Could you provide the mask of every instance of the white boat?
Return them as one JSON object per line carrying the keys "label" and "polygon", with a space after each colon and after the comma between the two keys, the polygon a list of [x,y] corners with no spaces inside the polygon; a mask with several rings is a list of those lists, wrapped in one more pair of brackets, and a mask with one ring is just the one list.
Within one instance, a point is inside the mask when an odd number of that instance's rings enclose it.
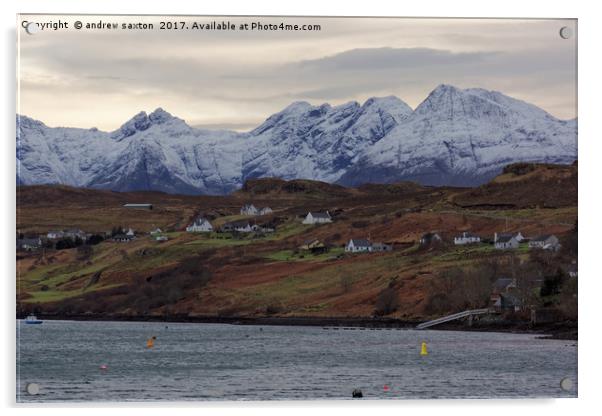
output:
{"label": "white boat", "polygon": [[43,321],[38,319],[35,315],[31,314],[32,315],[27,316],[25,320],[25,323],[28,324],[42,324],[43,322]]}

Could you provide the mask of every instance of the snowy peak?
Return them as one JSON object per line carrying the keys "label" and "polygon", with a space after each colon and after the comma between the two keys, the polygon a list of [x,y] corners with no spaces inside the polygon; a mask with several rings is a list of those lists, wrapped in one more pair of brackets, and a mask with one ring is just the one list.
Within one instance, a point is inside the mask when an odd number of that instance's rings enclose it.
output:
{"label": "snowy peak", "polygon": [[499,125],[508,126],[509,123],[515,123],[519,120],[536,119],[558,120],[545,111],[531,104],[505,95],[499,92],[478,88],[461,89],[447,84],[441,84],[432,91],[428,96],[416,109],[414,113],[416,117],[426,117],[430,119],[449,120],[488,120]]}
{"label": "snowy peak", "polygon": [[390,113],[393,116],[399,121],[400,121],[410,115],[413,111],[410,106],[396,96],[388,96],[384,97],[373,97],[368,99],[361,107],[365,110],[371,109],[375,111],[381,111]]}
{"label": "snowy peak", "polygon": [[154,125],[158,125],[170,122],[176,122],[185,125],[184,121],[171,115],[171,114],[159,107],[149,115],[144,111],[141,111],[124,124],[117,130],[111,133],[111,137],[116,140],[119,141],[131,136],[139,132],[145,131]]}
{"label": "snowy peak", "polygon": [[162,124],[175,118],[171,114],[159,107],[151,113],[148,117],[151,123]]}
{"label": "snowy peak", "polygon": [[410,180],[429,185],[479,185],[500,172],[506,164],[519,162],[571,163],[577,158],[577,120],[558,120],[538,107],[495,91],[477,88],[462,89],[444,83],[435,88],[414,111],[399,98],[392,96],[368,98],[363,104],[353,101],[334,106],[326,103],[317,106],[304,101],[294,102],[271,116],[249,133],[196,129],[159,107],[149,114],[141,111],[110,134],[97,129],[53,128],[26,116],[17,116],[17,183],[26,185],[51,183],[116,190],[154,190],[175,193],[225,194],[237,189],[248,179],[268,177],[287,179],[308,179],[352,185]]}

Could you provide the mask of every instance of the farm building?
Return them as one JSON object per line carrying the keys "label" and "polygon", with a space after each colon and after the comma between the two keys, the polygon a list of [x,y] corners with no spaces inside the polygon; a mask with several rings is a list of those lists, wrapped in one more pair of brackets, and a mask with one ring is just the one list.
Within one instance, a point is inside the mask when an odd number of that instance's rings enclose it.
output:
{"label": "farm building", "polygon": [[328,251],[328,249],[324,243],[317,239],[309,239],[304,242],[299,248],[300,250],[305,251],[309,251],[314,254],[324,253],[324,252]]}
{"label": "farm building", "polygon": [[443,240],[439,234],[434,232],[430,232],[425,234],[420,238],[420,245],[423,246],[429,246],[429,245],[441,243]]}

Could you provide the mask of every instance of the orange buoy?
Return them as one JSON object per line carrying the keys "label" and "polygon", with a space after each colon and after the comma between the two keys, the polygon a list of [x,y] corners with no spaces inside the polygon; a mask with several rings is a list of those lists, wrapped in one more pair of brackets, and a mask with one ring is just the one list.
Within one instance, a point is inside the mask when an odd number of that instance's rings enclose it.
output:
{"label": "orange buoy", "polygon": [[146,347],[147,348],[149,349],[154,347],[154,340],[156,340],[156,336],[153,336],[147,340]]}

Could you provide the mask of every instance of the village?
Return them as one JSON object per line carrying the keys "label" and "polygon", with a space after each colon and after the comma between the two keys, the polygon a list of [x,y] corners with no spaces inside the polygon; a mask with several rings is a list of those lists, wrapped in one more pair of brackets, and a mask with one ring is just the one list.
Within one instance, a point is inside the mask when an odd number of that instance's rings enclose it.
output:
{"label": "village", "polygon": [[[33,253],[43,251],[56,251],[100,244],[126,244],[139,240],[149,240],[161,245],[182,233],[199,236],[202,240],[223,239],[238,240],[251,244],[264,240],[291,221],[305,228],[306,234],[313,228],[335,223],[337,219],[329,210],[300,213],[292,219],[281,216],[268,206],[258,208],[252,203],[246,203],[241,207],[238,215],[221,217],[198,214],[181,230],[162,230],[159,226],[148,230],[136,230],[118,225],[104,232],[88,232],[78,229],[50,230],[42,235],[19,235],[17,241],[17,252]],[[490,249],[495,251],[524,253],[536,251],[554,253],[561,249],[560,239],[552,234],[525,236],[519,231],[511,232],[496,232],[491,236],[484,236],[468,231],[454,233],[431,230],[425,232],[413,243],[417,250],[425,253],[443,250],[447,247],[465,247]],[[393,252],[397,250],[407,250],[411,242],[380,241],[369,234],[362,236],[350,236],[343,245],[332,243],[333,239],[321,233],[322,237],[304,238],[280,260],[290,261],[310,259],[336,260],[349,256],[358,256]],[[519,312],[526,307],[525,300],[518,295],[523,290],[516,277],[498,277],[491,284],[488,307],[500,312]],[[123,209],[144,211],[153,209],[153,203],[125,203]],[[572,279],[577,277],[576,260],[563,266],[563,272]],[[540,277],[529,280],[529,292],[541,291],[544,280]],[[227,220],[233,216],[237,219]]]}

